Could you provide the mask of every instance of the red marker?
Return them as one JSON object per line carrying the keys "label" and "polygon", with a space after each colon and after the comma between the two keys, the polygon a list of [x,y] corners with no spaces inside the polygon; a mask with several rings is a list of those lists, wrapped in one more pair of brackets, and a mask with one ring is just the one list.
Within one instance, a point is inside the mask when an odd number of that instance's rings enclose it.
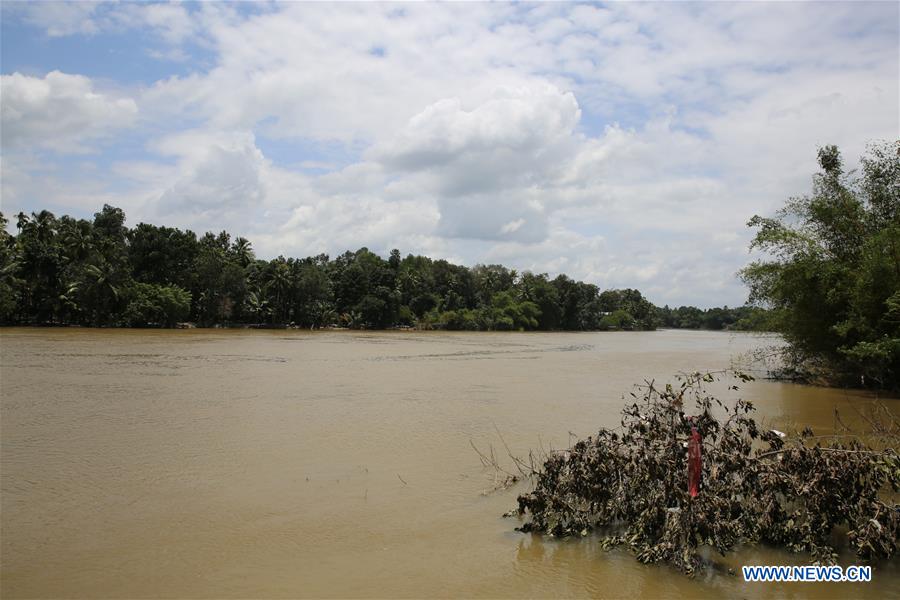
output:
{"label": "red marker", "polygon": [[688,444],[688,467],[689,493],[692,498],[698,496],[701,480],[702,467],[701,456],[701,436],[692,422],[691,429],[691,435]]}

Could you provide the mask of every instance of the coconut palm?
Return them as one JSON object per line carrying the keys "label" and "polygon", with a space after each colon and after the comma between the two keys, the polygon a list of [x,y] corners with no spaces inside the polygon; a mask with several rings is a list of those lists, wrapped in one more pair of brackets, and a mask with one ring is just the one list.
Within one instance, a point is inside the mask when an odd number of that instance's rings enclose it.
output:
{"label": "coconut palm", "polygon": [[253,290],[248,293],[245,299],[245,311],[257,320],[266,321],[271,317],[271,309],[268,301],[261,292],[257,290]]}
{"label": "coconut palm", "polygon": [[243,267],[246,268],[255,258],[250,242],[245,237],[237,237],[232,246],[232,251],[239,264]]}
{"label": "coconut palm", "polygon": [[119,298],[120,288],[118,284],[119,274],[115,268],[107,262],[103,261],[99,264],[88,264],[82,269],[83,279],[77,291],[81,290],[83,299],[82,306],[93,314],[93,322],[98,324],[108,322],[110,315],[114,313],[113,308]]}
{"label": "coconut palm", "polygon": [[269,280],[267,288],[272,294],[273,304],[276,311],[276,317],[282,322],[286,322],[288,318],[290,298],[290,294],[293,282],[290,269],[286,262],[280,261],[275,264]]}
{"label": "coconut palm", "polygon": [[64,252],[65,259],[69,262],[79,262],[88,259],[94,250],[94,242],[91,233],[91,224],[86,221],[74,221],[64,217],[63,226],[60,231]]}

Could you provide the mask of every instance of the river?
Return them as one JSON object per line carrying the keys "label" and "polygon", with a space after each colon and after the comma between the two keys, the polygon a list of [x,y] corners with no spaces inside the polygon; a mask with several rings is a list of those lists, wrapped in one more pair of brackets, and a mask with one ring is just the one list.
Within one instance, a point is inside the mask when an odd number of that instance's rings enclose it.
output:
{"label": "river", "polygon": [[[744,584],[741,578],[711,571],[689,580],[666,566],[640,564],[622,548],[604,553],[592,538],[561,541],[517,533],[517,520],[501,518],[525,486],[483,495],[494,483],[469,443],[507,455],[497,431],[515,454],[570,444],[570,434],[586,437],[601,426],[617,424],[623,395],[644,378],[665,381],[679,371],[727,369],[734,358],[778,339],[759,335],[687,331],[572,333],[310,332],[304,331],[0,329],[0,533],[0,596],[23,597],[235,598],[240,597],[710,597],[896,597],[900,584],[897,561],[877,565],[871,584]],[[756,380],[729,394],[753,400],[768,423],[785,427],[802,422],[825,434],[832,431],[834,407],[849,416],[851,402],[868,401],[861,393]],[[745,548],[722,564],[803,564],[804,557],[764,548]],[[885,400],[897,412],[898,400]]]}

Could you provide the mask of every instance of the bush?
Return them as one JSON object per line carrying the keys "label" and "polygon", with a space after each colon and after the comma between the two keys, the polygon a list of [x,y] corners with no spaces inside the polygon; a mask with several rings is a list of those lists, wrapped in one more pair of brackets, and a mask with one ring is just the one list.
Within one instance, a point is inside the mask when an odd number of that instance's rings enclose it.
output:
{"label": "bush", "polygon": [[126,305],[122,318],[125,324],[132,326],[160,325],[170,327],[187,318],[190,312],[191,300],[191,293],[175,285],[161,285],[141,283],[133,283],[124,294]]}
{"label": "bush", "polygon": [[615,311],[610,314],[603,317],[600,322],[601,327],[608,329],[632,329],[635,325],[635,319],[627,312],[621,309]]}

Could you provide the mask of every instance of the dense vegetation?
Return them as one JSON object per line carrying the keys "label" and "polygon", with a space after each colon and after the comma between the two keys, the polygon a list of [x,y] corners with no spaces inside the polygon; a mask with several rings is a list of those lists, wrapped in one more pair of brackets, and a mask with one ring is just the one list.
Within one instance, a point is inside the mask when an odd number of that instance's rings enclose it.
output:
{"label": "dense vegetation", "polygon": [[786,357],[787,374],[810,380],[823,380],[830,383],[876,386],[891,389],[900,389],[900,142],[873,146],[862,160],[860,172],[845,172],[839,150],[833,146],[821,148],[818,155],[821,172],[815,176],[811,195],[791,199],[773,218],[753,217],[749,224],[758,229],[752,247],[765,251],[770,258],[754,262],[741,272],[750,289],[752,302],[771,308],[774,328],[783,334],[789,345]]}
{"label": "dense vegetation", "polygon": [[704,310],[691,306],[682,306],[674,309],[665,306],[657,309],[657,322],[660,327],[678,329],[734,330],[751,331],[770,331],[772,326],[769,320],[769,311],[756,306],[728,307],[716,307]]}
{"label": "dense vegetation", "polygon": [[[833,436],[815,436],[809,428],[790,434],[766,429],[752,417],[753,404],[741,401],[730,407],[703,391],[703,384],[714,380],[712,375],[695,374],[659,389],[649,382],[622,412],[621,427],[605,430],[545,459],[542,469],[526,474],[536,476],[534,490],[518,497],[518,509],[507,514],[531,517],[520,529],[564,537],[599,533],[602,547],[625,545],[644,563],[666,562],[691,575],[701,566],[701,547],[711,547],[723,555],[741,544],[759,542],[809,554],[817,563],[833,563],[837,560],[836,540],[841,532],[860,559],[889,558],[897,554],[900,541],[900,506],[890,494],[900,492],[900,457],[888,446],[896,442],[900,426],[891,413],[881,410],[868,419],[881,449],[869,447],[845,428]],[[692,490],[689,466],[692,440],[697,444],[695,454],[699,485]],[[747,375],[733,374],[740,381],[750,380]]]}
{"label": "dense vegetation", "polygon": [[386,260],[364,248],[331,259],[325,255],[300,259],[279,257],[269,261],[255,258],[249,240],[223,233],[198,236],[193,232],[141,223],[133,228],[126,227],[123,210],[106,205],[91,221],[65,216],[58,218],[48,211],[17,216],[17,235],[8,234],[0,214],[0,322],[31,324],[77,324],[101,326],[171,326],[184,320],[202,324],[290,324],[306,327],[337,325],[356,328],[382,328],[401,326],[463,330],[563,330],[652,329],[663,323],[667,327],[753,328],[753,309],[658,309],[637,290],[608,290],[561,275],[553,279],[544,274],[520,273],[499,265],[461,266],[393,250]]}

